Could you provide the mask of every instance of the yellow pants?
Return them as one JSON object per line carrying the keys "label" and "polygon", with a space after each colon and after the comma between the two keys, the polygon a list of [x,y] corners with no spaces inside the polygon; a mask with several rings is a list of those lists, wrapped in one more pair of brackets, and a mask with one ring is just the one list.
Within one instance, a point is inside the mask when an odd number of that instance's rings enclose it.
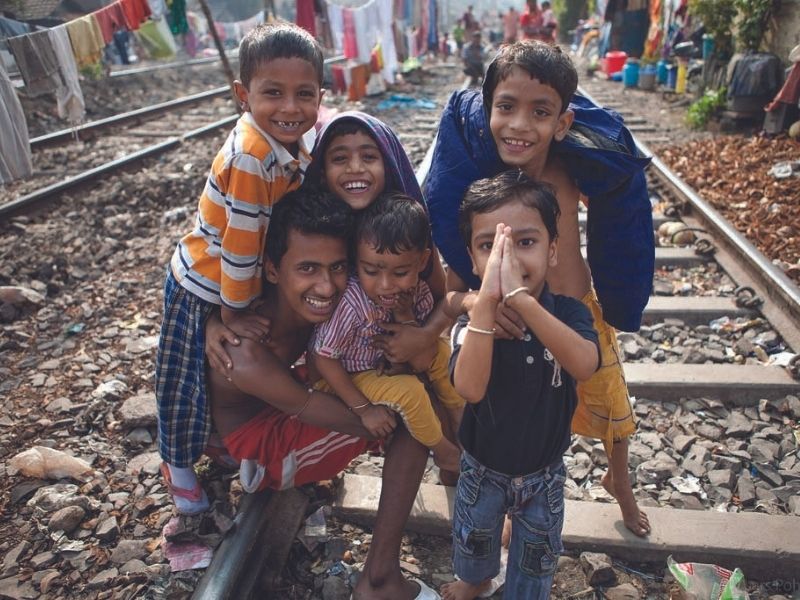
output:
{"label": "yellow pants", "polygon": [[615,330],[603,320],[602,311],[594,291],[592,290],[581,300],[592,312],[595,327],[598,332],[601,355],[601,365],[597,372],[588,380],[577,384],[578,404],[572,420],[572,432],[578,434],[602,440],[610,453],[614,442],[631,435],[637,430],[631,407]]}
{"label": "yellow pants", "polygon": [[[424,383],[414,374],[388,375],[379,375],[375,369],[352,374],[352,381],[365,397],[374,404],[386,406],[400,415],[412,436],[425,446],[432,447],[439,443],[443,436],[441,424],[433,408]],[[425,372],[439,401],[447,407],[457,408],[464,406],[464,401],[455,390],[450,382],[448,365],[450,356],[449,346],[443,339],[439,339],[436,355],[431,365]],[[329,391],[330,387],[322,381],[317,383],[317,388]]]}

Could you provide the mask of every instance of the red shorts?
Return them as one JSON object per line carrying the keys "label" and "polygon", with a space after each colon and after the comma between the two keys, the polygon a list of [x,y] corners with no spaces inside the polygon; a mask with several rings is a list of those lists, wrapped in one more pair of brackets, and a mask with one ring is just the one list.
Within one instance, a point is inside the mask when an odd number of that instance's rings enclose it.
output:
{"label": "red shorts", "polygon": [[224,438],[224,443],[232,457],[240,462],[240,478],[243,489],[250,493],[268,488],[275,489],[286,489],[304,484],[333,478],[339,473],[357,456],[368,450],[379,448],[381,443],[305,424],[273,408],[266,408],[255,417]]}

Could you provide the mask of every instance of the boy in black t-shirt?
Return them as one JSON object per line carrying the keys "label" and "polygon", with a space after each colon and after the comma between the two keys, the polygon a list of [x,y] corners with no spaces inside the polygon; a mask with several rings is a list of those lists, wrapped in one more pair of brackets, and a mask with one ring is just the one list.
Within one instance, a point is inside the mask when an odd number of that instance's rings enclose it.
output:
{"label": "boy in black t-shirt", "polygon": [[[454,571],[459,580],[442,587],[444,600],[473,599],[485,591],[499,570],[502,527],[506,513],[513,521],[504,598],[548,598],[562,543],[565,469],[561,457],[569,445],[571,419],[577,403],[575,381],[588,379],[599,366],[599,350],[591,313],[579,300],[549,293],[546,282],[548,268],[556,265],[558,204],[550,187],[533,181],[520,172],[507,171],[491,179],[478,180],[469,187],[460,210],[459,226],[482,284],[469,319],[462,316],[453,331],[452,377],[456,389],[467,402],[459,435],[464,450],[456,494],[453,529]],[[500,302],[514,309],[523,318],[529,332],[522,340],[494,338],[495,313]]]}

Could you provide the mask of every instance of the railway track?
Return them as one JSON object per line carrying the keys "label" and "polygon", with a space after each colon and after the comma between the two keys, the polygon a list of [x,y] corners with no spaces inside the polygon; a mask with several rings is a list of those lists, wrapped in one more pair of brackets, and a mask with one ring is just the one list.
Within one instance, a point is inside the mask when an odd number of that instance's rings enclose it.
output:
{"label": "railway track", "polygon": [[[724,270],[732,281],[712,296],[652,296],[643,320],[651,330],[676,321],[689,327],[702,326],[721,318],[753,320],[762,316],[769,321],[791,350],[800,353],[800,290],[701,198],[655,156],[649,175],[651,192],[670,215],[653,214],[656,229],[666,222],[682,220],[693,229],[703,232],[698,238],[703,241],[691,247],[659,246],[656,252],[657,268],[669,270],[691,267],[711,268],[714,273]],[[635,363],[625,365],[632,396],[663,402],[678,402],[687,398],[708,398],[733,406],[752,406],[765,398],[773,400],[800,390],[800,384],[786,370],[770,366],[733,364]],[[275,557],[269,558],[264,576],[241,578],[236,575],[256,569],[265,556],[257,552],[248,559],[248,548],[260,547],[259,539],[275,539],[274,522],[269,536],[262,537],[257,529],[243,526],[210,567],[192,597],[197,600],[256,597],[276,584]],[[615,541],[570,532],[568,517],[565,540],[572,549],[602,549],[636,561],[661,560],[674,551],[674,541],[661,548],[639,543],[627,548]],[[379,489],[373,482],[358,481],[356,476],[348,475],[340,508],[341,518],[364,522],[370,521]],[[734,514],[727,519],[704,522],[707,538],[701,543],[703,532],[698,532],[697,548],[680,548],[694,560],[724,563],[734,559],[736,552],[729,552],[707,540],[737,523]],[[412,514],[409,526],[413,529],[449,535],[450,505],[432,485],[426,500],[418,502],[427,507],[444,505],[438,524],[432,527],[430,515],[426,519]],[[800,566],[800,553],[791,558],[791,564],[778,565],[771,556],[754,556],[743,565],[749,573],[763,579],[786,576]],[[278,494],[265,493],[251,499],[240,515],[243,523],[254,518],[251,513],[263,514],[275,510],[284,517],[294,502]],[[637,134],[658,142],[664,139],[655,128],[644,125],[644,120],[629,114],[626,120]],[[777,536],[775,524],[764,521],[748,524],[747,533],[757,535],[771,529]],[[299,526],[306,503],[301,498],[295,502],[294,523]],[[423,160],[418,170],[418,180],[424,181],[429,163]],[[784,524],[794,532],[800,532],[800,521],[788,520]],[[579,507],[572,506],[575,519],[589,515]],[[611,523],[618,517],[608,514],[593,517]],[[654,155],[642,141],[637,143],[646,155]],[[262,526],[269,529],[271,520],[265,519]],[[800,476],[798,472],[796,488],[800,493]]]}
{"label": "railway track", "polygon": [[[48,358],[82,354],[109,358],[93,360],[106,380],[123,367],[131,389],[148,390],[153,358],[133,351],[130,341],[118,341],[108,328],[124,328],[136,311],[135,328],[151,336],[157,332],[160,268],[191,215],[206,169],[185,168],[190,162],[207,164],[224,131],[216,130],[212,141],[188,140],[155,162],[146,158],[136,167],[149,174],[141,184],[130,168],[75,191],[54,190],[52,214],[46,219],[26,213],[27,207],[0,222],[0,282],[42,281],[44,293],[72,299],[60,310],[44,305],[45,319],[22,315],[16,324],[3,326],[0,348],[4,377],[20,398],[35,397],[41,405],[59,396],[79,397],[83,378],[95,385],[103,381],[91,368],[51,376],[55,383],[35,386],[25,372]],[[714,441],[700,425],[712,427],[711,415],[726,413],[759,419],[790,393],[797,394],[798,384],[785,369],[762,365],[757,352],[743,358],[745,329],[710,328],[709,323],[742,323],[759,332],[749,340],[754,348],[761,335],[796,352],[799,348],[797,288],[783,282],[785,290],[777,291],[774,277],[748,245],[721,222],[715,226],[690,191],[655,162],[650,185],[661,206],[683,207],[676,216],[655,215],[656,226],[677,216],[707,232],[717,252],[699,255],[690,247],[658,247],[655,290],[665,294],[652,297],[641,334],[651,342],[657,332],[669,332],[655,353],[637,351],[634,334],[621,335],[630,390],[638,398],[637,413],[647,424],[638,435],[642,440],[660,437],[664,452],[686,462],[677,448],[677,437],[689,435],[714,449],[696,480],[711,495],[706,471],[738,461],[740,473],[754,471],[753,480],[765,490],[800,490],[800,470],[788,462],[798,452],[784,445],[771,463],[744,448],[727,444],[725,431]],[[788,516],[754,514],[757,504],[735,504],[729,494],[727,499],[716,497],[690,516],[693,531],[665,526],[672,514],[655,519],[656,531],[650,542],[630,539],[615,530],[616,507],[606,504],[571,501],[564,538],[570,550],[602,550],[633,561],[663,561],[665,552],[683,553],[680,558],[730,564],[742,549],[766,536],[771,551],[758,550],[742,565],[747,576],[768,579],[800,572],[800,549],[783,544],[799,538],[800,521]],[[246,598],[274,587],[307,504],[292,492],[249,496],[240,504],[233,535],[228,535],[195,592],[194,598]],[[378,112],[369,98],[362,107],[393,125],[424,179],[426,150],[432,145],[439,113],[417,113],[412,120],[402,109]],[[353,499],[355,483],[366,486],[357,495],[367,499],[375,478],[359,483],[347,474],[344,493],[335,510],[342,519],[368,523],[371,508]],[[447,534],[447,498],[440,510],[426,500],[427,517],[411,514],[410,530]],[[573,480],[572,497],[588,498],[594,474],[578,477],[579,455],[591,454],[591,447],[577,441],[566,458]],[[631,462],[638,479],[637,494],[669,508],[670,492],[666,480],[645,484],[636,463],[642,456]],[[769,422],[774,431],[759,438],[761,424],[746,440],[788,438],[800,417],[788,412]],[[78,435],[95,444],[108,438],[117,456],[128,454],[116,430],[89,425]],[[455,70],[447,69],[428,77],[427,88],[441,107]],[[16,443],[53,436],[52,425],[37,420]],[[738,529],[749,539],[726,549],[714,536]],[[91,335],[73,341],[61,332],[80,318]],[[605,537],[579,530],[584,522],[600,523]],[[782,500],[775,513],[796,512],[796,505]],[[677,549],[670,532],[694,539]],[[143,479],[152,494],[161,491],[157,479]],[[710,510],[720,506],[754,513],[745,515]],[[677,421],[677,415],[700,414],[696,423]],[[424,494],[442,495],[442,486],[425,486]],[[167,180],[162,189],[147,191],[155,180]],[[737,304],[737,288],[753,288]],[[783,534],[771,539],[777,521]],[[8,400],[6,413],[17,409]]]}

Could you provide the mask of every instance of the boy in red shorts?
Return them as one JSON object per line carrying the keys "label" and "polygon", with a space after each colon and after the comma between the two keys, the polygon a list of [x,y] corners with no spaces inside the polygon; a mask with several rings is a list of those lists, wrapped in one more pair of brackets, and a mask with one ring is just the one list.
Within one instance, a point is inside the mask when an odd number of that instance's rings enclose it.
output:
{"label": "boy in red shorts", "polygon": [[[302,188],[289,194],[273,209],[266,249],[264,276],[267,281],[257,313],[271,320],[270,340],[263,345],[242,337],[238,346],[225,346],[233,366],[226,372],[210,346],[227,336],[217,316],[211,318],[207,330],[209,361],[215,368],[209,374],[212,419],[230,454],[241,463],[240,473],[243,486],[248,492],[266,488],[281,489],[333,477],[374,442],[357,415],[334,396],[304,386],[292,376],[290,368],[306,349],[315,324],[329,319],[347,285],[347,241],[351,231],[351,210],[344,202],[327,193]],[[381,495],[370,550],[352,597],[405,599],[435,597],[424,583],[403,578],[399,565],[399,552],[403,529],[415,498],[427,460],[428,449],[414,440],[400,423],[386,449]]]}

